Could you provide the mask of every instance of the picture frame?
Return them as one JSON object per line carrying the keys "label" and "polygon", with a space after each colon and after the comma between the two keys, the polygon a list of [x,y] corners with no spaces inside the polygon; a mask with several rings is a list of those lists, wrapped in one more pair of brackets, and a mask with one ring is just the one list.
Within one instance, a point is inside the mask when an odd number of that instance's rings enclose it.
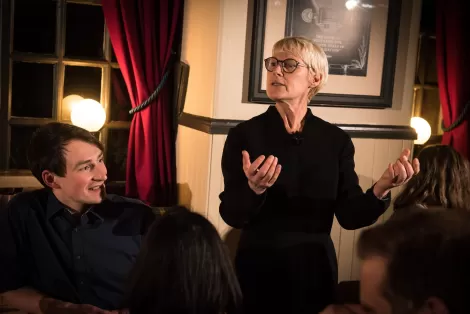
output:
{"label": "picture frame", "polygon": [[[327,37],[317,26],[322,24],[314,10],[320,11],[321,17],[331,24],[351,19],[345,5],[346,0],[257,0],[254,4],[254,10],[252,28],[250,69],[248,87],[248,100],[253,103],[268,104],[275,103],[266,95],[265,84],[266,73],[263,60],[271,55],[272,45],[279,39],[289,36],[307,36],[322,47],[336,68],[330,66],[328,84],[310,101],[309,106],[317,106],[384,109],[392,107],[392,102],[398,43],[398,38],[402,0],[375,0],[378,5],[372,8],[356,8],[369,13],[354,17],[359,21],[360,32],[364,36],[347,36],[348,32],[340,30],[336,33],[329,32]],[[353,55],[355,50],[364,49],[364,41],[368,51],[365,59],[359,59]],[[358,69],[356,60],[365,63],[365,68]],[[318,6],[309,8],[307,3],[314,3]],[[320,7],[323,1],[328,7]],[[369,21],[361,21],[365,15]],[[354,37],[361,39],[354,42]],[[309,24],[317,23],[313,27]],[[330,5],[334,2],[336,6]]]}

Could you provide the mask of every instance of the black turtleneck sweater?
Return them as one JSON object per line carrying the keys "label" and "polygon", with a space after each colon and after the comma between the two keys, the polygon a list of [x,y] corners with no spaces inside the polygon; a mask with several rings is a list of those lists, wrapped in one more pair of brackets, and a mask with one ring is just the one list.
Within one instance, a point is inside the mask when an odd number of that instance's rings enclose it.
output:
{"label": "black turtleneck sweater", "polygon": [[[258,310],[268,310],[261,291],[290,289],[279,294],[280,302],[276,295],[267,296],[278,300],[276,307],[270,310],[278,310],[282,307],[279,302],[286,304],[285,311],[301,311],[305,308],[317,310],[313,307],[298,305],[294,308],[288,306],[291,290],[288,283],[281,281],[283,287],[276,287],[276,283],[269,279],[263,285],[254,278],[262,271],[267,271],[266,263],[274,265],[272,279],[286,271],[285,278],[293,278],[292,271],[298,268],[307,281],[311,281],[316,273],[329,274],[322,279],[323,283],[337,280],[337,267],[333,244],[330,235],[334,214],[343,228],[355,229],[370,225],[386,210],[390,203],[390,196],[380,201],[370,189],[364,193],[359,184],[359,180],[354,168],[354,147],[349,135],[339,128],[313,115],[308,108],[302,132],[297,134],[290,134],[286,131],[282,118],[275,107],[271,106],[266,112],[240,124],[230,130],[223,150],[222,167],[225,187],[221,195],[220,214],[226,223],[235,228],[243,229],[236,264],[245,298],[250,302],[260,303]],[[261,195],[256,195],[250,188],[242,166],[242,150],[248,151],[252,163],[259,155],[275,155],[282,168],[280,175],[274,185]],[[309,276],[299,263],[307,263],[306,267],[312,267],[313,277]],[[303,257],[303,251],[317,252],[311,256],[314,262],[307,262],[308,258]],[[301,288],[309,284],[300,282],[295,285]],[[243,273],[250,274],[250,279],[244,279]],[[289,257],[300,260],[293,263],[289,261]],[[247,287],[258,287],[251,292]],[[261,265],[255,262],[266,259]],[[297,300],[290,303],[301,303]],[[256,296],[249,295],[256,292]]]}

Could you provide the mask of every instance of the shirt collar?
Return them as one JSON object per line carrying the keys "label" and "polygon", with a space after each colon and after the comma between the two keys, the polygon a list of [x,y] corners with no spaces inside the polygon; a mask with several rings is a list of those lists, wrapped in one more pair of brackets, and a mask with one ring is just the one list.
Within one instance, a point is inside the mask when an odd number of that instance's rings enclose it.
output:
{"label": "shirt collar", "polygon": [[[54,216],[58,213],[63,211],[66,210],[70,212],[71,213],[73,213],[73,210],[72,210],[60,202],[51,190],[49,193],[46,211],[46,215],[47,219],[49,219]],[[95,216],[98,220],[103,221],[103,219],[100,215],[96,213],[96,209],[97,205],[93,205],[83,213],[86,214],[91,214]]]}

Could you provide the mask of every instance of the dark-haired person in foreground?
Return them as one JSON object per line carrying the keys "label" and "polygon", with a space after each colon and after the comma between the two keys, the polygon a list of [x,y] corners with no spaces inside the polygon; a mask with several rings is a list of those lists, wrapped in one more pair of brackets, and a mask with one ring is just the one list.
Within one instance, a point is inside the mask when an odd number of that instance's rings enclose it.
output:
{"label": "dark-haired person in foreground", "polygon": [[121,303],[127,277],[140,250],[141,238],[154,219],[150,208],[139,201],[113,195],[106,195],[104,184],[107,178],[107,170],[104,164],[102,144],[89,132],[76,126],[58,123],[51,123],[40,128],[33,134],[28,153],[28,158],[33,175],[44,185],[43,189],[20,193],[11,200],[7,208],[0,213],[0,294],[8,306],[30,313],[106,313],[117,308]]}
{"label": "dark-haired person in foreground", "polygon": [[470,304],[467,299],[470,292],[470,250],[470,212],[455,210],[450,211],[443,208],[412,208],[398,212],[384,224],[375,226],[362,232],[358,242],[358,255],[362,259],[360,291],[362,309],[357,306],[331,306],[321,314],[366,314],[466,314],[470,313]]}
{"label": "dark-haired person in foreground", "polygon": [[226,247],[213,225],[205,218],[182,207],[176,207],[152,225],[144,242],[131,277],[129,291],[123,307],[128,309],[130,314],[227,314],[240,313],[241,301],[241,294],[239,285]]}

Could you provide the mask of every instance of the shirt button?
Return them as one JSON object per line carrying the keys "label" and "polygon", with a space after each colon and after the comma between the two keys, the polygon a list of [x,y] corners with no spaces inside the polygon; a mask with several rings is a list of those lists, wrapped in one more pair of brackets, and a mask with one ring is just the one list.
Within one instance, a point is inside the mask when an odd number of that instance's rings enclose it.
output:
{"label": "shirt button", "polygon": [[73,230],[74,232],[78,232],[78,228],[74,228]]}
{"label": "shirt button", "polygon": [[76,258],[77,259],[79,260],[81,257],[80,255],[77,255]]}
{"label": "shirt button", "polygon": [[85,283],[82,281],[80,281],[80,285],[83,285]]}

